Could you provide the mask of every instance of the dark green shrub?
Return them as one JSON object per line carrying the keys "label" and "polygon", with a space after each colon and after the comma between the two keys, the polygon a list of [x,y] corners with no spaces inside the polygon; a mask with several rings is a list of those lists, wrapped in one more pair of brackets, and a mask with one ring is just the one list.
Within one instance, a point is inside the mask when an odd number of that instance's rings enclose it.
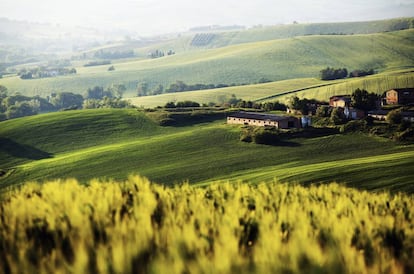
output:
{"label": "dark green shrub", "polygon": [[352,132],[364,132],[367,128],[367,121],[363,120],[352,120],[345,124],[346,125],[341,126],[340,131],[341,133]]}
{"label": "dark green shrub", "polygon": [[395,125],[400,124],[402,120],[402,116],[401,109],[394,109],[387,114],[386,119],[390,124],[391,125]]}
{"label": "dark green shrub", "polygon": [[254,134],[253,139],[256,144],[260,144],[273,145],[277,144],[279,141],[280,140],[279,137],[277,130],[273,129],[261,128],[257,128],[254,132]]}

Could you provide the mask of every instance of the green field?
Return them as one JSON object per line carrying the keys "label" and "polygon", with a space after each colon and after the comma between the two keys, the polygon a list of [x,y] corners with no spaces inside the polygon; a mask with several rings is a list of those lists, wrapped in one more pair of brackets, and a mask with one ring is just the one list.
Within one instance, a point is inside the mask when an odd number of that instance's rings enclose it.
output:
{"label": "green field", "polygon": [[389,189],[413,192],[413,172],[411,168],[414,157],[414,145],[401,146],[389,140],[360,134],[333,135],[310,138],[296,138],[277,146],[256,145],[239,141],[240,127],[226,125],[224,120],[190,126],[172,127],[160,127],[142,113],[135,110],[108,110],[71,111],[40,115],[1,122],[0,133],[1,142],[0,163],[3,175],[0,181],[2,187],[30,180],[41,181],[52,179],[73,177],[83,181],[98,178],[126,179],[129,174],[139,174],[147,177],[156,182],[171,185],[178,182],[188,181],[193,184],[217,180],[245,180],[255,182],[279,180],[304,183],[334,181],[346,183],[360,188],[371,189]]}
{"label": "green field", "polygon": [[360,78],[354,78],[329,81],[324,81],[314,78],[303,78],[287,80],[261,84],[232,87],[218,89],[172,93],[164,94],[153,96],[148,96],[127,98],[132,104],[138,107],[142,107],[153,108],[159,106],[163,106],[168,102],[191,100],[201,103],[220,103],[223,99],[230,98],[233,94],[240,99],[260,102],[271,101],[279,101],[287,104],[292,96],[297,96],[301,98],[311,98],[329,102],[329,98],[334,95],[351,94],[358,88],[367,90],[381,95],[387,90],[395,88],[405,88],[414,86],[414,73],[412,69],[405,69],[386,72]]}
{"label": "green field", "polygon": [[108,71],[109,66],[87,67],[77,67],[77,75],[29,80],[22,80],[17,77],[6,77],[0,80],[0,85],[4,85],[12,92],[19,92],[23,94],[47,96],[52,92],[66,92],[85,93],[88,88],[98,85],[106,87],[112,84],[124,84],[127,88],[127,96],[134,96],[138,82],[147,82],[152,87],[161,84],[166,88],[177,80],[181,80],[188,84],[202,83],[207,84],[235,84],[254,83],[263,78],[273,81],[300,78],[318,77],[319,71],[328,66],[349,68],[347,70],[372,68],[381,71],[393,69],[412,68],[414,57],[413,39],[414,29],[401,31],[364,35],[326,35],[300,36],[293,38],[247,43],[212,49],[180,52],[175,55],[156,59],[141,60],[141,59],[115,63],[116,71]]}

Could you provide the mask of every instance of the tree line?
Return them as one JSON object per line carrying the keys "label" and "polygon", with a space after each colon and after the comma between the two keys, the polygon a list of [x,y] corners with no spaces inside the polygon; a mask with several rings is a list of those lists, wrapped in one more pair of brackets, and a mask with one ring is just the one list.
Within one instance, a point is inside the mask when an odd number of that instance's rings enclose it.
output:
{"label": "tree line", "polygon": [[62,75],[76,74],[77,72],[75,68],[55,68],[41,67],[37,67],[39,68],[27,69],[23,69],[18,72],[18,77],[19,75],[22,80],[41,78],[54,77]]}
{"label": "tree line", "polygon": [[131,107],[130,103],[121,99],[123,94],[126,89],[124,85],[112,85],[106,89],[98,86],[88,89],[85,95],[78,94],[70,92],[53,93],[45,98],[38,96],[31,97],[18,94],[9,94],[8,89],[5,87],[0,85],[0,121],[21,117],[35,115],[39,113],[51,112],[55,111],[64,110],[100,108],[124,108]]}
{"label": "tree line", "polygon": [[334,68],[328,67],[326,68],[321,70],[320,73],[320,79],[323,80],[330,80],[343,79],[349,77],[349,78],[356,77],[361,77],[375,74],[375,71],[372,69],[366,69],[368,70],[361,69],[357,69],[350,72],[345,68]]}
{"label": "tree line", "polygon": [[[152,90],[149,84],[144,81],[137,84],[137,96],[142,97],[140,96],[156,95],[166,93],[170,93],[201,90],[214,89],[223,88],[232,86],[236,86],[236,84],[226,85],[228,84],[199,84],[201,83],[195,84],[187,84],[183,81],[177,80],[176,82],[171,84],[166,88],[161,84],[156,85]],[[262,81],[266,81],[265,79],[261,79]]]}
{"label": "tree line", "polygon": [[173,55],[176,53],[172,50],[171,49],[167,51],[167,52],[166,54],[163,50],[155,49],[157,50],[148,53],[148,56],[153,59],[158,58],[164,57],[166,55],[168,56]]}
{"label": "tree line", "polygon": [[135,56],[133,50],[126,50],[122,51],[118,50],[114,51],[105,51],[101,49],[95,52],[94,55],[95,58],[104,59],[114,59],[131,58]]}

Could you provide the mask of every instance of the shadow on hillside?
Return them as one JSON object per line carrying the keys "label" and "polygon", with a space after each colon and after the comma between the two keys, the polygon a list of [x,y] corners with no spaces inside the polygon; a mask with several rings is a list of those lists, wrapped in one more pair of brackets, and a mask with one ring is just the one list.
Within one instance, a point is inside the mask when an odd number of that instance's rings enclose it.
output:
{"label": "shadow on hillside", "polygon": [[17,143],[14,141],[10,139],[6,138],[1,138],[0,136],[0,151],[1,151],[14,157],[21,158],[23,158],[33,160],[39,160],[47,158],[52,158],[53,156],[54,155],[31,146]]}
{"label": "shadow on hillside", "polygon": [[292,147],[298,147],[302,145],[299,143],[294,142],[285,140],[279,140],[276,144],[272,144],[275,146]]}
{"label": "shadow on hillside", "polygon": [[327,136],[334,135],[339,133],[339,129],[335,128],[320,128],[308,127],[310,128],[306,128],[303,130],[295,132],[291,132],[281,133],[280,136],[287,139],[294,138],[317,138]]}

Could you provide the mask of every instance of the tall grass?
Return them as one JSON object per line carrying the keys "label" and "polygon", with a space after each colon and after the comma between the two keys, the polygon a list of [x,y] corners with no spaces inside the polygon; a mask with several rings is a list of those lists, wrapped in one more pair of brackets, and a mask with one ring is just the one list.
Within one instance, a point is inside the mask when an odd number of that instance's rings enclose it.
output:
{"label": "tall grass", "polygon": [[184,184],[166,188],[139,177],[131,177],[125,182],[104,182],[92,181],[87,185],[80,185],[74,180],[47,182],[40,184],[27,184],[20,188],[3,194],[0,201],[0,273],[412,273],[414,269],[414,230],[412,223],[414,212],[414,197],[406,194],[372,193],[348,188],[335,184],[305,187],[278,183],[252,185],[236,183],[218,183],[199,188]]}

